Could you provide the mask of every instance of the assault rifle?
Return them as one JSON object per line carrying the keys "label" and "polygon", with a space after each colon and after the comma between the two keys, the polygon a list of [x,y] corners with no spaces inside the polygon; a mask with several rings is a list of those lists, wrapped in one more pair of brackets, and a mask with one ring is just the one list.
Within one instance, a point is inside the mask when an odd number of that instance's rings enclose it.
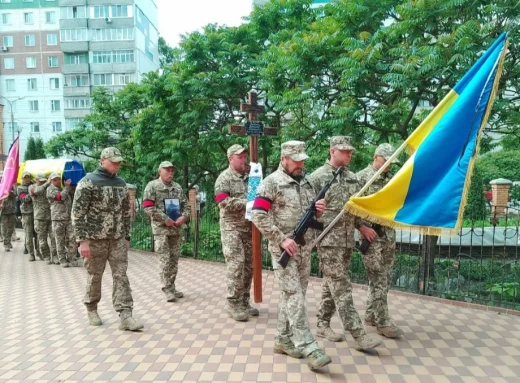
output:
{"label": "assault rifle", "polygon": [[[319,200],[323,199],[334,181],[343,171],[345,167],[339,167],[333,174],[333,178],[327,182],[313,200],[294,230],[293,234],[290,238],[303,247],[306,244],[304,236],[309,227],[318,230],[323,230],[324,227],[322,223],[314,219],[314,216],[316,212],[315,203]],[[282,268],[286,268],[290,257],[289,253],[284,249],[281,255],[277,262]]]}
{"label": "assault rifle", "polygon": [[[370,242],[365,238],[363,236],[363,240],[361,243],[357,248],[360,253],[364,255],[367,251],[370,246]],[[381,237],[385,234],[384,233],[382,229],[382,226],[378,224],[373,224],[372,226],[373,230],[377,233],[377,236]]]}

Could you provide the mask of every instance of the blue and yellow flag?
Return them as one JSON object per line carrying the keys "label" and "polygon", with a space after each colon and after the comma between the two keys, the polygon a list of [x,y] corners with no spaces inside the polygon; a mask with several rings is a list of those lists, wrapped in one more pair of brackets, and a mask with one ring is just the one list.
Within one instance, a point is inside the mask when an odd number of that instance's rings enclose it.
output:
{"label": "blue and yellow flag", "polygon": [[410,227],[419,229],[427,234],[438,234],[445,231],[459,230],[461,224],[472,172],[477,155],[481,134],[489,116],[497,89],[507,45],[506,35],[502,34],[450,92],[409,137],[405,142],[407,149],[412,155],[387,185],[378,192],[366,197],[352,197],[345,206],[345,210],[353,214],[390,227]]}

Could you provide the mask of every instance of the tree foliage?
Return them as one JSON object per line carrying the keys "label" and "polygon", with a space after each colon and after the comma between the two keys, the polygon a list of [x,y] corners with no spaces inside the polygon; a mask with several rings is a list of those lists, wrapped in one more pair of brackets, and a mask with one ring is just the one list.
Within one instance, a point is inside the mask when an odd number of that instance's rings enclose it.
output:
{"label": "tree foliage", "polygon": [[512,181],[520,181],[520,150],[504,150],[485,154],[477,160],[476,166],[482,174],[482,179],[485,184],[489,184],[489,182],[495,179],[502,178]]}
{"label": "tree foliage", "polygon": [[[254,9],[246,23],[236,28],[210,24],[202,30],[185,35],[178,48],[172,49],[161,38],[159,46],[163,71],[146,75],[141,84],[131,84],[113,95],[103,88],[95,91],[92,112],[79,129],[62,134],[48,143],[47,152],[52,155],[67,153],[97,158],[103,146],[117,145],[127,158],[125,168],[130,181],[141,184],[155,175],[158,164],[166,158],[177,165],[176,177],[185,187],[195,183],[211,183],[220,171],[227,166],[225,151],[233,143],[247,144],[247,138],[229,135],[226,128],[231,124],[245,123],[247,116],[239,109],[250,89],[255,89],[268,112],[258,117],[269,125],[280,127],[278,137],[259,139],[260,160],[269,172],[276,168],[279,158],[279,143],[290,138],[307,141],[311,158],[306,165],[312,170],[328,156],[328,138],[333,135],[351,135],[358,149],[351,166],[355,171],[367,165],[377,144],[388,141],[398,144],[410,134],[456,83],[501,32],[509,32],[510,44],[500,89],[487,131],[505,136],[504,145],[511,149],[519,145],[520,101],[518,52],[520,8],[505,0],[380,0],[338,0],[320,8],[313,8],[310,0],[278,0]],[[485,137],[483,151],[492,149],[495,144],[490,137]]]}
{"label": "tree foliage", "polygon": [[46,157],[43,140],[40,138],[35,138],[31,136],[28,141],[26,150],[24,156],[24,161],[41,159],[45,159]]}

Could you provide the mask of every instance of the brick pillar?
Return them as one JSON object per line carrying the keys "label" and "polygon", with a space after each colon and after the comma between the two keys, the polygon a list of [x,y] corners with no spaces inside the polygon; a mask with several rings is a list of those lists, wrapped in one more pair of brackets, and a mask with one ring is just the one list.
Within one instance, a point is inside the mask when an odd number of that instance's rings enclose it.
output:
{"label": "brick pillar", "polygon": [[197,212],[200,208],[200,199],[197,186],[193,186],[189,191],[189,201],[191,209],[191,221],[195,221],[197,216]]}
{"label": "brick pillar", "polygon": [[132,223],[135,219],[136,213],[136,186],[132,184],[127,184],[127,186],[129,193],[130,216]]}
{"label": "brick pillar", "polygon": [[512,181],[505,179],[496,179],[489,182],[492,188],[492,199],[491,203],[492,207],[492,214],[496,216],[505,216],[508,208],[509,190],[512,184]]}

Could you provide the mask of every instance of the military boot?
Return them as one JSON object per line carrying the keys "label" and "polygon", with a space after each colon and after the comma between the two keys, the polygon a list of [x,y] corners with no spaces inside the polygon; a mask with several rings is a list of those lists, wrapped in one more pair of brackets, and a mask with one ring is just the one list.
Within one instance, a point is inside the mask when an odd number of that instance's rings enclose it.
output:
{"label": "military boot", "polygon": [[259,315],[259,310],[256,308],[250,305],[250,299],[248,298],[244,298],[244,311],[251,317],[258,317]]}
{"label": "military boot", "polygon": [[132,312],[128,310],[126,310],[121,312],[120,316],[121,322],[118,329],[123,330],[136,331],[140,330],[144,328],[143,324],[142,324],[135,320],[132,316]]}
{"label": "military boot", "polygon": [[227,309],[228,316],[236,321],[244,321],[242,322],[248,321],[249,317],[249,315],[245,312],[243,308],[239,306],[238,305],[234,306],[228,304]]}
{"label": "military boot", "polygon": [[292,341],[289,340],[288,342],[277,342],[275,341],[274,349],[274,353],[279,354],[284,354],[290,356],[290,357],[299,359],[304,357],[304,355],[302,351],[296,348]]}
{"label": "military boot", "polygon": [[355,349],[358,351],[366,351],[374,348],[382,344],[382,340],[380,339],[376,339],[371,337],[367,334],[363,334],[363,335],[357,337],[353,337],[356,343]]}
{"label": "military boot", "polygon": [[95,326],[100,326],[102,325],[102,321],[96,309],[92,309],[94,310],[87,310],[88,316],[89,321],[90,325]]}
{"label": "military boot", "polygon": [[376,327],[376,321],[374,317],[365,317],[364,320],[364,324],[365,326]]}
{"label": "military boot", "polygon": [[404,333],[402,329],[395,325],[389,325],[391,326],[377,327],[377,333],[388,338],[396,338],[401,336],[405,334]]}
{"label": "military boot", "polygon": [[74,258],[72,258],[72,259],[69,263],[70,266],[73,267],[80,267],[80,265],[79,261]]}
{"label": "military boot", "polygon": [[36,260],[34,254],[31,254],[29,258],[30,263],[31,262],[34,262]]}
{"label": "military boot", "polygon": [[174,292],[175,297],[179,299],[179,298],[183,298],[184,296],[185,295],[181,292],[176,290]]}
{"label": "military boot", "polygon": [[330,326],[325,326],[321,327],[319,325],[316,334],[316,336],[328,339],[329,341],[336,342],[340,342],[344,340],[344,338],[342,334],[338,334],[334,332]]}
{"label": "military boot", "polygon": [[325,353],[322,349],[317,349],[307,356],[307,363],[310,369],[313,370],[323,367],[331,363],[332,362],[331,358],[327,355]]}
{"label": "military boot", "polygon": [[165,292],[166,301],[169,302],[175,302],[177,301],[177,297],[176,297],[174,292]]}

